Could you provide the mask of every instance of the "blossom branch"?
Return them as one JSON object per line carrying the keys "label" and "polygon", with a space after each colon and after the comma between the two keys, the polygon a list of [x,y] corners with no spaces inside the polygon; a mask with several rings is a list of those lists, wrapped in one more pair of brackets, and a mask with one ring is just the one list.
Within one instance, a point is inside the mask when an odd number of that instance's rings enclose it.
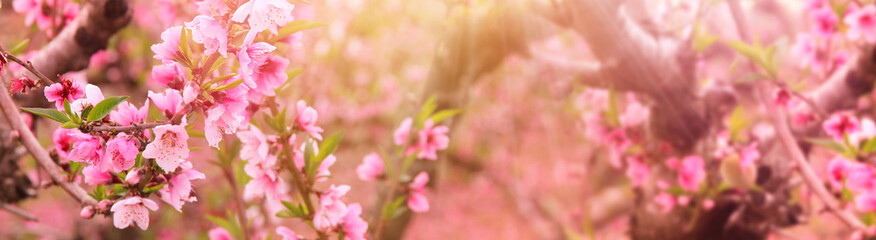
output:
{"label": "blossom branch", "polygon": [[86,127],[86,132],[124,132],[128,133],[141,130],[150,129],[162,125],[171,124],[171,121],[161,121],[163,122],[141,123],[143,124],[133,123],[131,125],[123,126],[94,126]]}
{"label": "blossom branch", "polygon": [[96,200],[90,197],[84,189],[74,183],[67,181],[67,175],[64,170],[53,161],[46,150],[42,147],[34,134],[26,124],[21,120],[19,111],[16,105],[13,101],[5,85],[0,84],[0,109],[2,109],[2,113],[12,127],[19,132],[21,138],[21,142],[25,147],[33,156],[37,163],[43,167],[51,178],[71,196],[84,205],[97,205]]}
{"label": "blossom branch", "polygon": [[2,208],[7,211],[22,218],[26,220],[33,221],[38,221],[37,217],[29,213],[24,210],[10,204],[6,203],[0,203],[0,208]]}
{"label": "blossom branch", "polygon": [[55,82],[48,78],[33,66],[32,62],[23,60],[17,57],[10,53],[1,46],[0,47],[0,57],[13,61],[20,65],[33,74],[39,79],[41,83],[47,86],[52,84]]}

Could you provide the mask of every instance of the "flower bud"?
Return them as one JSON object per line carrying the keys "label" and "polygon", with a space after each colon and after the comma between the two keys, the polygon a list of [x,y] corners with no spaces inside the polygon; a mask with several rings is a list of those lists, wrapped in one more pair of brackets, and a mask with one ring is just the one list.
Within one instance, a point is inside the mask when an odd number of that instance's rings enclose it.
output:
{"label": "flower bud", "polygon": [[110,209],[111,205],[112,205],[110,201],[106,199],[102,200],[98,203],[98,209],[103,212],[108,212]]}
{"label": "flower bud", "polygon": [[132,170],[128,172],[128,174],[125,179],[125,183],[131,185],[136,185],[140,183],[139,169],[132,169]]}
{"label": "flower bud", "polygon": [[94,207],[89,205],[90,206],[87,206],[83,207],[80,213],[80,216],[84,219],[90,219],[94,216],[95,212],[95,208]]}

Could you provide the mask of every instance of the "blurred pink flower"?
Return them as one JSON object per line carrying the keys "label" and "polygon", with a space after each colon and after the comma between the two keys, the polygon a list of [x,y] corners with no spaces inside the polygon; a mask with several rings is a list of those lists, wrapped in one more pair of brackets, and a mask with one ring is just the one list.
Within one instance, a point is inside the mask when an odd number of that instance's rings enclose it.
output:
{"label": "blurred pink flower", "polygon": [[210,230],[209,229],[208,236],[209,240],[232,240],[234,239],[229,232],[225,229],[221,227],[216,227]]}
{"label": "blurred pink flower", "polygon": [[815,38],[808,34],[799,34],[794,44],[791,48],[791,53],[800,58],[800,63],[802,68],[810,68],[814,71],[821,71],[825,66],[825,60],[819,57],[819,53],[823,45],[818,43]]}
{"label": "blurred pink flower", "polygon": [[660,206],[661,208],[661,212],[664,214],[668,213],[674,208],[675,204],[675,198],[671,194],[663,192],[659,193],[654,199],[654,202]]}
{"label": "blurred pink flower", "polygon": [[64,100],[65,98],[68,102],[72,102],[76,100],[85,96],[84,90],[79,83],[66,78],[61,78],[60,82],[51,85],[45,88],[44,92],[45,92],[46,99],[50,102],[54,102],[57,109],[64,112]]}
{"label": "blurred pink flower", "polygon": [[409,184],[410,191],[407,202],[408,207],[414,212],[420,213],[428,211],[430,207],[428,200],[425,195],[426,191],[425,185],[429,182],[429,175],[425,172],[419,172],[415,177],[413,181]]}
{"label": "blurred pink flower", "polygon": [[650,170],[648,166],[641,157],[627,157],[627,166],[626,175],[631,179],[633,187],[641,186],[648,178],[650,175]]}
{"label": "blurred pink flower", "polygon": [[172,118],[177,114],[181,113],[183,109],[182,100],[182,96],[178,90],[172,89],[165,89],[164,93],[156,93],[149,90],[148,96],[156,106],[168,119]]}
{"label": "blurred pink flower", "polygon": [[178,47],[180,43],[181,36],[182,30],[182,26],[175,26],[167,29],[163,32],[161,34],[162,43],[152,45],[151,50],[155,53],[154,58],[162,61],[163,63],[175,61],[174,57],[179,51]]}
{"label": "blurred pink flower", "polygon": [[610,164],[614,167],[618,169],[622,167],[622,156],[626,149],[632,146],[632,141],[628,138],[624,129],[617,129],[605,135],[601,140],[608,146]]}
{"label": "blurred pink flower", "polygon": [[244,41],[244,44],[252,43],[257,33],[267,30],[276,35],[279,27],[283,26],[292,21],[293,19],[292,15],[293,5],[284,0],[250,0],[239,7],[233,14],[231,20],[242,23],[248,18],[248,22],[250,29]]}
{"label": "blurred pink flower", "polygon": [[290,229],[282,226],[276,228],[276,233],[281,236],[283,240],[298,240],[298,238],[297,234]]}
{"label": "blurred pink flower", "polygon": [[[761,158],[758,148],[758,142],[753,142],[744,148],[740,152],[740,163],[743,171],[749,171],[756,161]],[[745,174],[751,174],[750,172]]]}
{"label": "blurred pink flower", "polygon": [[413,122],[413,120],[409,117],[403,120],[398,128],[394,131],[393,135],[394,143],[399,146],[401,146],[407,143]]}
{"label": "blurred pink flower", "polygon": [[242,147],[240,151],[240,159],[251,162],[259,162],[267,158],[269,147],[266,136],[261,132],[259,128],[253,125],[250,125],[248,130],[244,131],[240,131],[235,134],[242,143]]}
{"label": "blurred pink flower", "polygon": [[244,86],[240,85],[236,87],[220,92],[212,92],[215,101],[213,106],[206,111],[206,119],[204,128],[205,136],[210,146],[219,149],[218,143],[223,139],[223,134],[234,134],[246,120],[246,109],[249,104],[246,97],[246,90]]}
{"label": "blurred pink flower", "polygon": [[844,158],[840,157],[836,157],[828,163],[827,169],[828,171],[828,179],[832,186],[837,189],[841,189],[843,186],[843,180],[845,176],[851,162]]}
{"label": "blurred pink flower", "polygon": [[816,37],[828,38],[835,32],[837,28],[838,18],[831,8],[821,8],[811,12],[811,16],[815,22],[813,32]]}
{"label": "blurred pink flower", "polygon": [[876,193],[872,192],[866,192],[856,195],[854,201],[857,210],[861,212],[869,212],[876,211]]}
{"label": "blurred pink flower", "polygon": [[844,136],[847,134],[851,134],[856,132],[861,129],[860,121],[856,118],[847,112],[840,112],[832,115],[827,119],[823,122],[823,128],[827,134],[835,140],[839,142],[844,142]]}
{"label": "blurred pink flower", "polygon": [[90,165],[83,168],[82,173],[84,177],[84,183],[91,185],[96,185],[108,183],[112,179],[112,175],[108,171],[104,171],[94,165]]}
{"label": "blurred pink flower", "polygon": [[350,186],[344,185],[336,186],[331,184],[331,187],[320,196],[319,203],[314,216],[313,223],[315,228],[321,231],[328,231],[338,225],[347,213],[347,206],[339,199],[342,197],[350,190]]}
{"label": "blurred pink flower", "polygon": [[71,111],[75,113],[80,113],[88,106],[94,106],[105,99],[100,88],[92,84],[87,84],[85,87],[85,97],[76,100],[70,103]]}
{"label": "blurred pink flower", "polygon": [[320,133],[322,133],[323,129],[317,126],[318,115],[317,111],[313,108],[308,106],[304,100],[299,100],[297,103],[297,112],[296,119],[297,127],[299,127],[316,139],[322,140],[322,137]]}
{"label": "blurred pink flower", "polygon": [[[250,165],[248,164],[245,170],[248,175],[254,178],[246,184],[244,191],[244,199],[247,201],[253,201],[265,197],[267,201],[276,203],[280,202],[284,194],[288,191],[288,187],[283,179],[279,177],[279,173],[265,165]],[[276,156],[270,155],[268,162],[276,162]]]}
{"label": "blurred pink flower", "polygon": [[117,202],[112,206],[111,211],[113,213],[114,226],[120,229],[126,228],[136,223],[142,230],[146,230],[149,225],[149,213],[147,209],[155,211],[158,207],[154,201],[134,196],[136,197],[130,197]]}
{"label": "blurred pink flower", "polygon": [[208,16],[201,15],[197,16],[190,22],[185,23],[185,27],[192,30],[191,35],[192,40],[196,42],[204,45],[205,51],[205,55],[209,55],[217,52],[224,57],[227,57],[228,34],[223,22],[216,20]]}
{"label": "blurred pink flower", "polygon": [[712,209],[715,205],[715,201],[711,199],[707,199],[703,201],[702,204],[703,209],[708,210]]}
{"label": "blurred pink flower", "polygon": [[437,151],[442,150],[447,148],[449,144],[449,138],[447,134],[449,130],[446,126],[434,126],[432,119],[427,119],[422,130],[418,133],[419,139],[417,149],[420,151],[417,156],[419,158],[423,158],[431,160],[437,160]]}
{"label": "blurred pink flower", "polygon": [[148,144],[142,154],[143,158],[153,158],[159,166],[166,172],[172,172],[183,162],[189,157],[189,151],[187,141],[189,137],[185,127],[185,121],[179,125],[163,125],[153,128],[155,138],[152,142]]}
{"label": "blurred pink flower", "polygon": [[12,93],[20,93],[24,94],[28,93],[32,89],[36,87],[37,83],[35,80],[30,79],[26,77],[23,77],[19,78],[13,78],[10,83],[9,90]]}
{"label": "blurred pink flower", "polygon": [[278,56],[271,55],[266,58],[263,64],[261,64],[253,74],[253,78],[256,84],[253,89],[256,93],[267,96],[275,96],[275,89],[281,86],[287,81],[288,77],[286,70],[289,64],[289,60]]}
{"label": "blurred pink flower", "polygon": [[678,181],[682,188],[686,190],[693,191],[697,191],[701,182],[705,180],[706,174],[704,167],[704,163],[702,158],[698,156],[686,156],[681,162],[678,172],[679,172]]}
{"label": "blurred pink flower", "polygon": [[124,182],[127,184],[131,185],[135,185],[139,183],[140,181],[140,169],[136,169],[136,168],[130,170],[125,177]]}
{"label": "blurred pink flower", "polygon": [[780,107],[785,108],[789,107],[789,103],[791,99],[791,95],[788,91],[788,90],[783,88],[778,90],[774,93],[773,100],[773,102],[775,105]]}
{"label": "blurred pink flower", "polygon": [[159,190],[161,200],[162,200],[170,205],[180,212],[182,205],[186,202],[194,202],[198,200],[195,197],[191,195],[192,189],[191,180],[201,179],[205,179],[205,175],[202,173],[193,169],[187,169],[180,173],[175,175],[168,180],[167,185]]}
{"label": "blurred pink flower", "polygon": [[345,236],[344,240],[365,240],[366,238],[368,227],[368,223],[361,218],[362,209],[359,203],[355,203],[347,206],[347,212],[343,219],[344,224],[343,229]]}
{"label": "blurred pink flower", "polygon": [[103,158],[104,150],[100,139],[84,133],[78,133],[74,135],[74,140],[73,147],[69,154],[69,160],[76,162],[85,162],[96,166],[103,170],[108,170],[101,163],[101,159]]}
{"label": "blurred pink flower", "polygon": [[54,131],[53,136],[53,142],[54,148],[59,157],[63,159],[69,159],[68,155],[71,150],[74,143],[75,137],[78,134],[83,134],[77,129],[58,128]]}
{"label": "blurred pink flower", "polygon": [[635,95],[632,93],[628,93],[627,97],[629,101],[623,113],[620,117],[620,122],[623,127],[633,127],[637,126],[641,124],[647,120],[650,114],[650,110],[646,107],[637,101]]}
{"label": "blurred pink flower", "polygon": [[277,49],[272,45],[265,42],[259,42],[248,45],[241,46],[239,51],[236,54],[241,67],[238,72],[244,78],[244,84],[253,89],[257,86],[253,76],[256,72],[260,71],[260,69],[271,55],[269,54]]}
{"label": "blurred pink flower", "polygon": [[181,65],[175,62],[166,62],[166,63],[158,65],[153,66],[151,73],[151,80],[156,83],[160,86],[175,89],[182,89],[183,85],[187,80],[187,74],[185,68]]}
{"label": "blurred pink flower", "polygon": [[149,100],[147,99],[143,106],[138,109],[132,104],[127,101],[122,103],[114,110],[109,114],[111,120],[116,123],[120,125],[126,126],[135,123],[144,123],[148,114]]}
{"label": "blurred pink flower", "polygon": [[849,28],[848,29],[847,36],[851,39],[858,39],[863,38],[866,42],[871,43],[876,42],[876,7],[871,4],[853,11],[847,14],[844,21]]}
{"label": "blurred pink flower", "polygon": [[132,167],[139,152],[139,150],[134,141],[127,139],[125,133],[120,133],[119,135],[106,143],[106,152],[104,155],[104,162],[109,164],[109,170],[115,173],[119,173]]}
{"label": "blurred pink flower", "polygon": [[384,166],[383,160],[378,153],[370,153],[363,158],[363,163],[359,165],[356,169],[356,171],[360,179],[367,181],[373,180],[383,174]]}
{"label": "blurred pink flower", "polygon": [[213,15],[216,16],[222,16],[230,12],[230,10],[227,4],[222,0],[202,0],[195,3],[197,6],[197,10],[199,14],[209,16]]}

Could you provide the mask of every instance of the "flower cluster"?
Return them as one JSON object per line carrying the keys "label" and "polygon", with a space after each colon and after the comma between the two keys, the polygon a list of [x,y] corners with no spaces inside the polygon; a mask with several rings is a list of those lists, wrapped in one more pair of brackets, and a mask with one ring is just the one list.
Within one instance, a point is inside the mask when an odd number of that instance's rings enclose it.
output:
{"label": "flower cluster", "polygon": [[50,36],[65,25],[73,21],[79,13],[80,4],[66,0],[15,0],[13,3],[13,9],[17,12],[21,13],[25,15],[25,23],[29,25],[36,24],[39,30],[46,31]]}

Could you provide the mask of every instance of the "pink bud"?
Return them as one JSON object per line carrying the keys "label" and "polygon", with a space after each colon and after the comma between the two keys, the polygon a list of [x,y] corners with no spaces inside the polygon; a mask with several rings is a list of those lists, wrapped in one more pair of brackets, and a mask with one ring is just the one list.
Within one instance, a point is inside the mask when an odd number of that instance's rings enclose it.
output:
{"label": "pink bud", "polygon": [[105,199],[103,200],[101,200],[98,204],[98,209],[103,212],[107,212],[109,211],[112,204],[109,200]]}
{"label": "pink bud", "polygon": [[139,169],[132,169],[132,170],[128,172],[128,174],[125,179],[125,183],[129,184],[130,185],[135,185],[139,183],[140,182]]}
{"label": "pink bud", "polygon": [[95,213],[95,209],[94,207],[89,205],[90,206],[86,206],[81,210],[80,215],[83,219],[89,219],[93,217]]}

